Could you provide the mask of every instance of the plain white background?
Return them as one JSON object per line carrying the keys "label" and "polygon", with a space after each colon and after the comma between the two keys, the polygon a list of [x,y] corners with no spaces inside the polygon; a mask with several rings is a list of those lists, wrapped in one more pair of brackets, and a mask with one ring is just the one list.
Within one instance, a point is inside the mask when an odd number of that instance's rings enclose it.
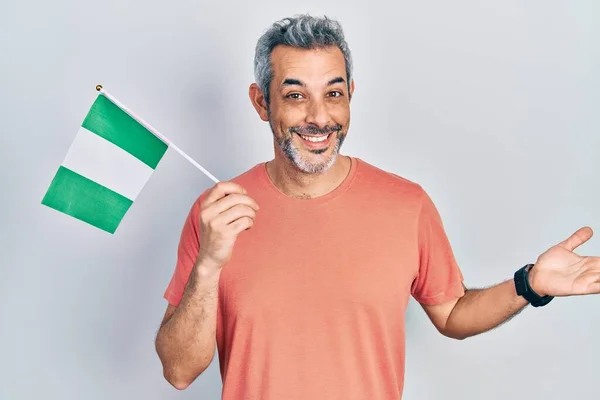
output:
{"label": "plain white background", "polygon": [[[176,2],[107,0],[102,2],[14,0],[0,4],[0,188],[0,360],[0,399],[219,399],[221,384],[216,361],[188,390],[179,393],[165,382],[152,342],[167,303],[161,298],[173,270],[180,230],[192,201],[213,183],[175,152],[169,151],[115,235],[109,235],[39,204],[95,96],[95,84],[100,84],[224,181],[273,156],[271,130],[257,117],[247,97],[255,41],[271,22],[303,11],[340,19],[354,55],[356,86],[350,132],[343,151],[422,184],[438,206],[469,286],[487,286],[512,277],[514,271],[585,224],[600,232],[600,120],[598,110],[600,98],[600,5],[594,1],[413,2],[355,1],[254,2],[182,1]],[[440,337],[415,302],[409,306],[405,399],[589,399],[597,396],[600,319],[600,296],[557,299],[544,309],[529,308],[500,329],[460,342]],[[581,254],[600,255],[600,234],[579,249]]]}

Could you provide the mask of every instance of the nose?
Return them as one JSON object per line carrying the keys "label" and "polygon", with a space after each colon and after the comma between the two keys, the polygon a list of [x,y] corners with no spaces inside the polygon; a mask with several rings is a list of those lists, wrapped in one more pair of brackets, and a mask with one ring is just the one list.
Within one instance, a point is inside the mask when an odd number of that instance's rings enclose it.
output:
{"label": "nose", "polygon": [[320,128],[324,128],[331,122],[327,108],[325,103],[318,99],[311,99],[307,110],[306,121],[308,124],[312,124]]}

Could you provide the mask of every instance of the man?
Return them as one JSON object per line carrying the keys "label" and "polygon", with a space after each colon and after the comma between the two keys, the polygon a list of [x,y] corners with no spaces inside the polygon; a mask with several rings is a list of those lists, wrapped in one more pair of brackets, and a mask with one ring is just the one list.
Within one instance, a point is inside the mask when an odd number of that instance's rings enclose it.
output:
{"label": "man", "polygon": [[579,256],[571,252],[591,237],[592,231],[587,226],[540,256],[532,266],[514,268],[514,278],[484,290],[466,289],[439,215],[431,199],[418,184],[339,152],[350,124],[350,103],[354,89],[351,55],[338,22],[301,15],[275,24],[261,37],[256,48],[255,65],[256,83],[250,86],[249,96],[260,118],[269,123],[274,139],[275,159],[257,165],[228,182],[220,183],[201,194],[193,205],[182,231],[174,274],[164,295],[169,304],[155,342],[167,381],[180,390],[186,388],[211,364],[217,346],[223,383],[223,399],[295,400],[332,399],[402,399],[404,373],[405,309],[411,295],[422,305],[435,327],[447,337],[462,339],[490,330],[511,318],[532,301],[537,307],[557,296],[600,293],[600,259]]}

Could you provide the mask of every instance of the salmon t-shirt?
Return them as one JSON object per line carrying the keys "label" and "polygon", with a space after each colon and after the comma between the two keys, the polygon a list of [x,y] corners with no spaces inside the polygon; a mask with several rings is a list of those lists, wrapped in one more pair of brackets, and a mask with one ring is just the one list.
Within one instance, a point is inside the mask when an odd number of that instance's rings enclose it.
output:
{"label": "salmon t-shirt", "polygon": [[[405,363],[405,312],[410,296],[424,304],[438,304],[463,295],[462,277],[436,207],[421,186],[397,175],[382,170],[354,156],[346,179],[336,189],[321,197],[310,199],[294,199],[280,192],[270,179],[263,162],[231,180],[242,185],[260,207],[253,228],[238,235],[231,260],[222,270],[219,283],[216,337],[224,400],[398,400],[402,398]],[[175,270],[164,296],[172,306],[179,304],[199,248],[199,203],[205,198],[206,190],[193,205],[182,231]]]}

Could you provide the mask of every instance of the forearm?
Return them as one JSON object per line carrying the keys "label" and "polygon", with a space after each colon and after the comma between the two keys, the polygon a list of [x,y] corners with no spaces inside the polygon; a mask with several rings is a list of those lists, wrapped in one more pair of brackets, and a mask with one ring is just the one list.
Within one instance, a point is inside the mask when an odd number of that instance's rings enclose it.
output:
{"label": "forearm", "polygon": [[179,388],[184,388],[188,385],[209,366],[214,355],[215,347],[216,318],[218,298],[218,285],[220,273],[197,262],[192,271],[180,304],[172,315],[161,327],[157,335],[156,344],[157,352],[163,365],[165,377],[170,383]]}
{"label": "forearm", "polygon": [[488,331],[498,326],[507,321],[520,312],[528,303],[521,296],[517,295],[513,280],[507,280],[507,281],[486,289],[475,289],[467,290],[465,294],[456,304],[451,312],[446,325],[446,334],[449,336],[462,339]]}

